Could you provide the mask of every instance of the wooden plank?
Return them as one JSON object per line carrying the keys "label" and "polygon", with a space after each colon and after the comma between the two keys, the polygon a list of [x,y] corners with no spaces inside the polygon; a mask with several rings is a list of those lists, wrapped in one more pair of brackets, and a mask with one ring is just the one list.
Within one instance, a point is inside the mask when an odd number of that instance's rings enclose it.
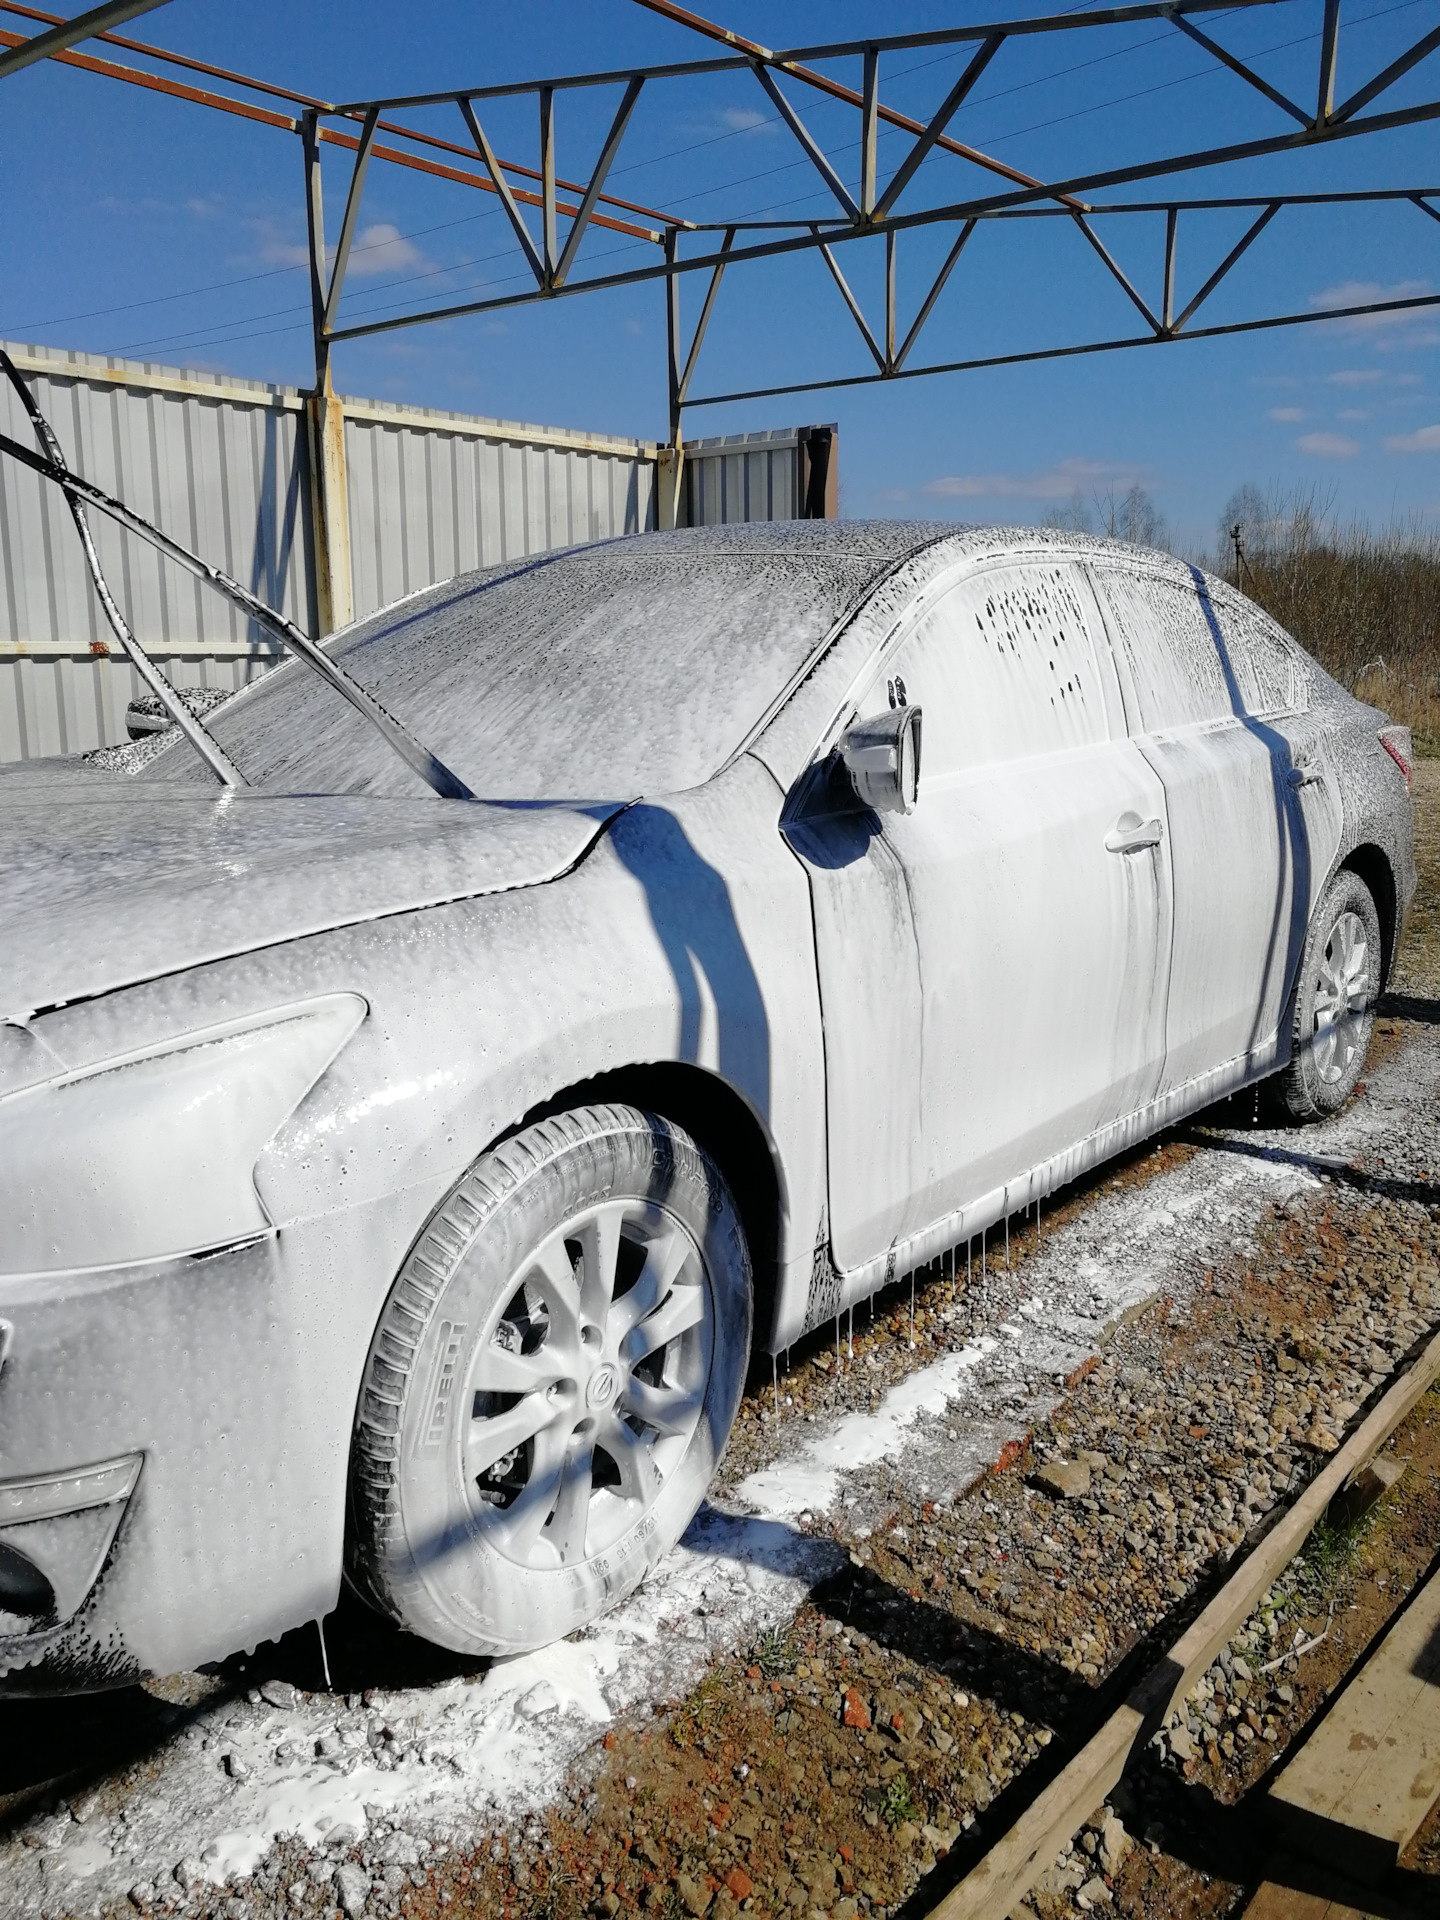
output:
{"label": "wooden plank", "polygon": [[1348,1478],[1369,1461],[1440,1374],[1440,1338],[1438,1334],[1251,1552],[1173,1647],[1138,1683],[1124,1702],[976,1865],[931,1912],[928,1920],[1005,1920],[1042,1871],[1116,1785],[1133,1756],[1166,1720],[1174,1703],[1188,1692],[1302,1545]]}
{"label": "wooden plank", "polygon": [[1311,1738],[1282,1771],[1269,1793],[1290,1829],[1302,1815],[1307,1843],[1353,1872],[1366,1866],[1365,1879],[1391,1869],[1440,1796],[1440,1577],[1436,1575],[1393,1623],[1377,1650],[1334,1703]]}
{"label": "wooden plank", "polygon": [[1367,1920],[1362,1911],[1324,1896],[1306,1893],[1267,1881],[1262,1884],[1244,1911],[1244,1920]]}

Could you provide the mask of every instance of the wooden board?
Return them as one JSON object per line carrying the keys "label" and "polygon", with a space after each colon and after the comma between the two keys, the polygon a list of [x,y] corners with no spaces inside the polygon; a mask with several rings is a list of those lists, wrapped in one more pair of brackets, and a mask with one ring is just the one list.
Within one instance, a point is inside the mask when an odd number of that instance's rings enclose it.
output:
{"label": "wooden board", "polygon": [[1390,1869],[1440,1796],[1440,1577],[1431,1578],[1391,1626],[1379,1646],[1327,1713],[1325,1719],[1272,1785],[1270,1795],[1290,1832],[1302,1829],[1308,1843],[1369,1881]]}
{"label": "wooden board", "polygon": [[1410,1370],[1397,1379],[1363,1422],[1243,1561],[1167,1655],[1139,1681],[1131,1694],[967,1874],[933,1907],[927,1920],[1004,1920],[1053,1858],[1115,1786],[1132,1759],[1212,1661],[1302,1545],[1334,1496],[1370,1460],[1440,1374],[1440,1335],[1436,1335]]}

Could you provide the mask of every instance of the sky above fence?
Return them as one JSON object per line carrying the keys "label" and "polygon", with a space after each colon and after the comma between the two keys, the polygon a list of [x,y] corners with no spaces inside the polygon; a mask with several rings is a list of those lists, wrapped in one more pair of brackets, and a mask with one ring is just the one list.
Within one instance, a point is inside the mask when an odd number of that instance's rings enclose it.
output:
{"label": "sky above fence", "polygon": [[[688,436],[832,418],[841,424],[842,513],[1024,521],[1143,484],[1182,541],[1209,542],[1225,499],[1241,483],[1311,489],[1340,516],[1440,515],[1440,309],[1409,316],[1354,321],[686,412]],[[0,336],[305,385],[312,379],[300,142],[293,135],[45,61],[1,81]],[[708,56],[721,49],[626,0],[409,0],[403,9],[369,0],[249,0],[237,7],[176,0],[121,32],[336,101]],[[501,417],[660,437],[666,430],[664,293],[656,282],[405,330],[336,346],[338,390]],[[1044,179],[1284,131],[1285,116],[1169,26],[1149,23],[1005,44],[958,114],[950,133]],[[646,85],[606,191],[695,220],[827,217],[836,204],[750,72]],[[942,294],[912,365],[1141,332],[1135,309],[1071,222],[983,223]],[[521,291],[532,281],[495,196],[377,162],[370,167],[340,322]],[[1440,223],[1403,204],[1284,211],[1206,305],[1212,322],[1440,290]],[[691,388],[698,394],[873,371],[869,355],[822,260],[811,254],[730,269]],[[1440,146],[1434,123],[1124,191],[1131,198],[1440,185]],[[839,0],[706,0],[699,10],[772,47],[1008,17],[1006,7]],[[1302,103],[1314,96],[1323,0],[1288,0],[1201,24]],[[1344,0],[1336,94],[1341,99],[1436,24],[1436,0]],[[936,109],[973,48],[889,52],[881,61],[881,99],[921,119]],[[558,96],[558,172],[585,179],[620,98],[619,87]],[[1254,217],[1233,209],[1184,216],[1177,250],[1177,307],[1189,299]],[[852,189],[859,170],[859,113],[791,82],[786,88],[811,133]],[[1165,220],[1158,214],[1095,224],[1150,304],[1158,305]],[[954,234],[931,228],[901,235],[897,260],[899,326],[906,329]],[[500,156],[537,164],[536,107],[529,99],[486,106],[485,129]],[[957,156],[934,154],[916,183],[921,205],[1003,185]],[[592,227],[576,272],[621,271],[659,258],[651,242]],[[836,249],[877,331],[883,302],[883,240]],[[334,244],[350,157],[331,148],[325,158],[326,229]],[[1387,106],[1436,97],[1440,51],[1385,96]],[[456,142],[469,139],[453,105],[402,117]],[[881,129],[881,182],[908,151],[910,135]],[[81,51],[141,67],[142,58],[90,41]],[[690,276],[681,303],[693,323],[704,283]],[[39,24],[0,10],[0,26],[28,34]],[[858,88],[859,59],[825,69]]]}

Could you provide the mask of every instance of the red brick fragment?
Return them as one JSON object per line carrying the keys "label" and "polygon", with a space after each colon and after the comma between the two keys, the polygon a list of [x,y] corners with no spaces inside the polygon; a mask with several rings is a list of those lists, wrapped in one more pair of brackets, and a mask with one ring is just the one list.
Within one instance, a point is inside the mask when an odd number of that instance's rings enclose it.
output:
{"label": "red brick fragment", "polygon": [[843,1724],[867,1732],[871,1726],[870,1714],[865,1701],[856,1688],[852,1687],[845,1692],[843,1707]]}
{"label": "red brick fragment", "polygon": [[1004,1443],[993,1471],[997,1473],[1002,1473],[1012,1466],[1019,1460],[1024,1449],[1021,1441],[1013,1439]]}
{"label": "red brick fragment", "polygon": [[736,1901],[743,1901],[753,1894],[753,1882],[745,1871],[737,1865],[731,1868],[725,1878],[724,1884]]}
{"label": "red brick fragment", "polygon": [[602,1743],[605,1749],[609,1750],[613,1750],[617,1743],[617,1736],[613,1730],[606,1733]]}

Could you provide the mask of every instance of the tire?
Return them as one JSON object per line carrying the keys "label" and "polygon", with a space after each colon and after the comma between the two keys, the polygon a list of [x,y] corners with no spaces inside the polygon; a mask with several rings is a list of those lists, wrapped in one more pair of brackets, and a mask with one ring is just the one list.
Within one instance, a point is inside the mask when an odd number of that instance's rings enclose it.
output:
{"label": "tire", "polygon": [[537,1123],[488,1152],[462,1177],[420,1235],[391,1291],[368,1355],[352,1441],[347,1572],[364,1597],[418,1636],[465,1654],[513,1653],[547,1645],[599,1616],[633,1590],[683,1533],[707,1490],[734,1419],[748,1364],[752,1313],[751,1263],[736,1207],[716,1163],[675,1124],[629,1107],[580,1108]]}
{"label": "tire", "polygon": [[1327,887],[1310,927],[1293,998],[1290,1062],[1275,1081],[1281,1110],[1293,1121],[1304,1122],[1336,1113],[1352,1096],[1364,1066],[1375,1018],[1375,1004],[1381,988],[1382,949],[1379,916],[1371,893],[1357,874],[1342,869]]}

